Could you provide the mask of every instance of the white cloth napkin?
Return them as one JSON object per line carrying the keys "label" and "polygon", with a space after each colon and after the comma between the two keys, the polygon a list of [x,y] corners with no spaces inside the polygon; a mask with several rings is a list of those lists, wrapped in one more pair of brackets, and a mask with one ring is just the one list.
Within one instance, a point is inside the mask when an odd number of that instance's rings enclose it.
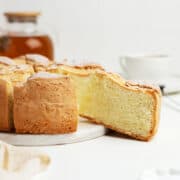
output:
{"label": "white cloth napkin", "polygon": [[14,180],[18,179],[19,180],[30,180],[36,175],[46,170],[48,167],[50,163],[50,157],[46,154],[45,153],[30,149],[29,150],[24,148],[18,147],[13,146],[0,141],[0,180]]}

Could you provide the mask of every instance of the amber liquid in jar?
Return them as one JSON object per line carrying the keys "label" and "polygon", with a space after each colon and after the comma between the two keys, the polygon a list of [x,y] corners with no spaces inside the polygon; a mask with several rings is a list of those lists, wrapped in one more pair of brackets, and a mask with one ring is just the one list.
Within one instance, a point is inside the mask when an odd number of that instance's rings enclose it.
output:
{"label": "amber liquid in jar", "polygon": [[54,54],[53,43],[50,37],[46,33],[39,31],[38,27],[38,23],[37,19],[40,14],[39,12],[5,12],[4,14],[6,18],[6,30],[1,32],[0,33],[0,56],[7,56],[13,58],[27,54],[40,54],[45,56],[51,60],[55,59],[54,58],[53,56]]}
{"label": "amber liquid in jar", "polygon": [[0,56],[7,56],[13,58],[29,53],[41,54],[47,57],[51,60],[53,60],[53,45],[51,40],[48,35],[44,35],[26,36],[16,36],[10,35],[8,36],[4,36],[0,37]]}

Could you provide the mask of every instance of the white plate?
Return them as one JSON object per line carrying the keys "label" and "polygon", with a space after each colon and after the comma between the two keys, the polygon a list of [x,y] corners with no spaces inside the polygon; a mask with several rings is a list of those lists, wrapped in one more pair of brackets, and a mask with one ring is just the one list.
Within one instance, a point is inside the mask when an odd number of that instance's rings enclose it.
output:
{"label": "white plate", "polygon": [[0,133],[0,140],[1,140],[13,145],[33,146],[49,145],[66,144],[79,142],[88,140],[102,136],[107,133],[107,129],[104,126],[95,124],[90,122],[85,119],[83,119],[81,118],[78,126],[78,130],[76,132],[68,134],[64,134],[46,135],[39,135],[25,134],[5,133]]}

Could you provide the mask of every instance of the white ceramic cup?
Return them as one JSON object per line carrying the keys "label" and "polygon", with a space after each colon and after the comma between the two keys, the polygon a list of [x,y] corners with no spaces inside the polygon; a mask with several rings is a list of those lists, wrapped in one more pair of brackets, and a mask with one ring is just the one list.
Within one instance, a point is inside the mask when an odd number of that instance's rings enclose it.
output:
{"label": "white ceramic cup", "polygon": [[171,67],[170,67],[172,59],[167,55],[165,54],[154,54],[150,55],[132,55],[122,56],[120,59],[120,65],[123,72],[127,79],[132,80],[139,80],[155,84],[162,84],[170,77],[171,73]]}

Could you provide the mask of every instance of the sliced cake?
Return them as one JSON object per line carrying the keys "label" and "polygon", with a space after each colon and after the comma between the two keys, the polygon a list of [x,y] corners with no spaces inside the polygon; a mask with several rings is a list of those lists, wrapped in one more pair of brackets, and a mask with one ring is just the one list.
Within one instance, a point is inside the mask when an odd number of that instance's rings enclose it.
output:
{"label": "sliced cake", "polygon": [[106,72],[100,68],[94,66],[76,67],[72,67],[65,65],[57,65],[47,71],[55,71],[58,73],[68,74],[73,81],[76,88],[77,98],[79,106],[79,114],[87,118],[96,123],[102,124],[109,128],[121,133],[126,134],[137,139],[142,140],[148,140],[154,135],[157,130],[159,120],[160,102],[161,95],[159,90],[153,87],[148,86],[144,86],[130,83],[126,81],[118,75]]}
{"label": "sliced cake", "polygon": [[77,127],[77,122],[78,116],[76,99],[75,90],[73,84],[71,80],[68,76],[46,73],[48,72],[39,72],[28,79],[26,83],[19,84],[15,86],[14,91],[14,118],[15,128],[17,133],[45,134],[69,133],[76,131]]}

